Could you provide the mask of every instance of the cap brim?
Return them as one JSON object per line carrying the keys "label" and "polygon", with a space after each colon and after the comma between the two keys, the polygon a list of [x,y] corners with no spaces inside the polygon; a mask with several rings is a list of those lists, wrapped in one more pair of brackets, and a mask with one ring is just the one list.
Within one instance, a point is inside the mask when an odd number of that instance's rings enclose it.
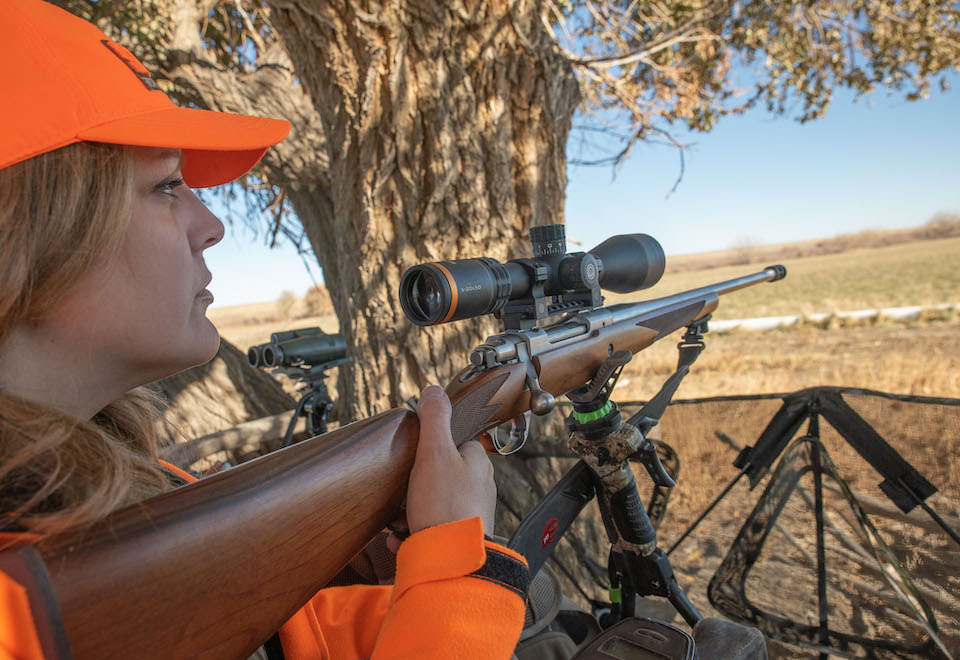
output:
{"label": "cap brim", "polygon": [[172,107],[166,109],[115,120],[83,131],[77,136],[80,140],[139,146],[178,148],[183,151],[185,159],[182,172],[185,181],[191,188],[201,188],[223,184],[235,180],[250,170],[260,159],[269,147],[283,140],[290,131],[289,121],[187,108]]}

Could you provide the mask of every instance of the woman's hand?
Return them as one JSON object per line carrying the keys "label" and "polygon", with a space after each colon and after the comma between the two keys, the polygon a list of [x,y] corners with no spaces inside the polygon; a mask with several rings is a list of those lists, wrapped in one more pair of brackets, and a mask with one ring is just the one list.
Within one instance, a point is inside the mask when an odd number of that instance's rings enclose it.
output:
{"label": "woman's hand", "polygon": [[414,533],[425,528],[478,516],[482,517],[485,534],[492,535],[496,497],[493,466],[479,441],[471,440],[457,448],[452,439],[450,422],[451,404],[444,390],[438,386],[429,386],[422,391],[418,406],[420,433],[415,461],[410,477],[406,500],[406,517],[410,532]]}

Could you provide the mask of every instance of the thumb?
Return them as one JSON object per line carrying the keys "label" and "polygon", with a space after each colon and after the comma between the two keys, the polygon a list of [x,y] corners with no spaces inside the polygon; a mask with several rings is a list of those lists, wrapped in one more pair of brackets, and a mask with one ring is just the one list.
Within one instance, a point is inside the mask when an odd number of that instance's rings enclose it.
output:
{"label": "thumb", "polygon": [[420,423],[420,432],[417,450],[417,458],[423,457],[433,458],[448,455],[456,451],[452,436],[450,423],[451,415],[451,404],[443,388],[433,385],[424,389],[421,393],[418,404],[418,415]]}

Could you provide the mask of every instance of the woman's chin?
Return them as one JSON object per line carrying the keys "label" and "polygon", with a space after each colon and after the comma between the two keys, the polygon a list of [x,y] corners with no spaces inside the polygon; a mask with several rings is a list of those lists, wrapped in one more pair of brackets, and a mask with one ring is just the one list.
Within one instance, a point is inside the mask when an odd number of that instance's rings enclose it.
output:
{"label": "woman's chin", "polygon": [[205,364],[213,359],[218,353],[220,346],[220,335],[213,323],[204,317],[196,324],[196,328],[191,332],[188,338],[188,344],[185,348],[169,365],[171,369],[171,375],[191,368]]}
{"label": "woman's chin", "polygon": [[208,362],[214,358],[219,351],[221,340],[219,333],[215,325],[208,319],[204,316],[202,326],[203,326],[198,339],[204,350],[202,352],[204,357],[194,366]]}

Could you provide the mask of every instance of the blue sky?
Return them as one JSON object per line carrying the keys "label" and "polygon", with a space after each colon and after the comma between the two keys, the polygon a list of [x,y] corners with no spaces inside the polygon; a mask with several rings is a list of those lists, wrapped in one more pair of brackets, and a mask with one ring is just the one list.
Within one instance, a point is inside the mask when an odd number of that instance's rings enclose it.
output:
{"label": "blue sky", "polygon": [[[893,228],[922,224],[939,212],[960,212],[960,90],[955,89],[912,104],[881,90],[854,102],[852,93],[839,92],[824,118],[801,125],[788,116],[776,118],[761,110],[723,119],[710,134],[678,135],[682,141],[695,143],[687,149],[685,174],[676,192],[667,197],[680,171],[676,149],[660,145],[638,145],[614,178],[611,167],[570,167],[566,205],[567,236],[582,241],[586,250],[614,234],[644,232],[658,238],[668,255],[722,249],[747,241],[762,244],[831,236],[873,228]],[[285,289],[300,295],[321,278],[318,266],[308,270],[290,245],[270,250],[244,227],[228,227],[224,241],[204,253],[214,277],[211,287],[218,306],[276,300]],[[572,136],[567,155],[576,156],[578,136]],[[952,75],[953,88],[960,86],[960,75]]]}

